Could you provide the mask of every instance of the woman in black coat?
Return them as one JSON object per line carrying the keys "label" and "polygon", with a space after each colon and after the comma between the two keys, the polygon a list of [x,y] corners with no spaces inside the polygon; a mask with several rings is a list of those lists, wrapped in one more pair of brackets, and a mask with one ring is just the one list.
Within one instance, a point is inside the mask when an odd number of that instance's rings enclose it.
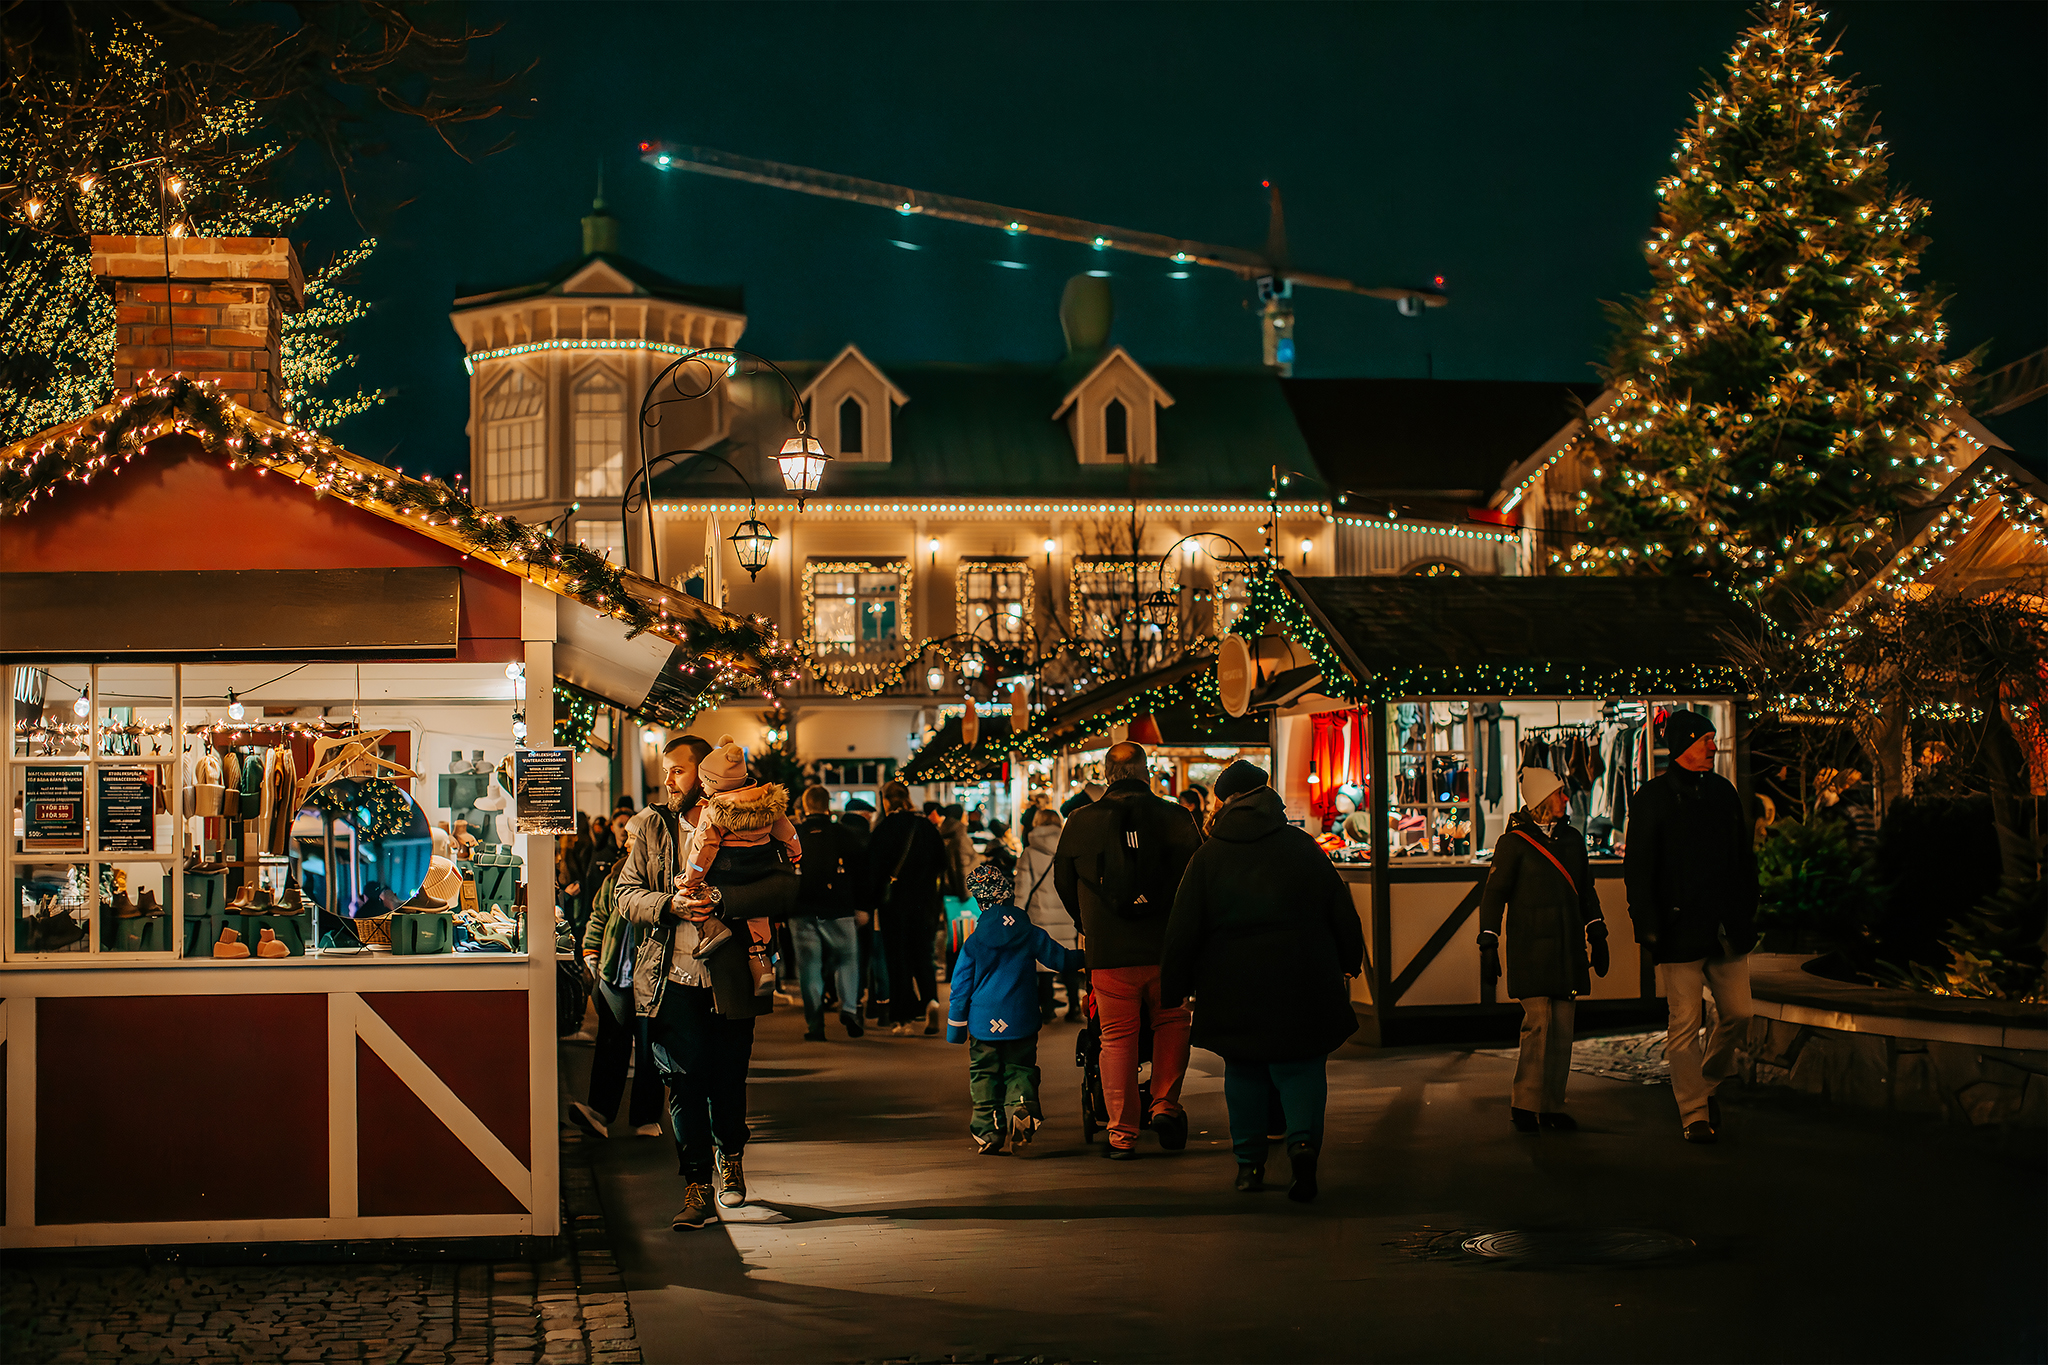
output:
{"label": "woman in black coat", "polygon": [[1511,1121],[1520,1132],[1577,1127],[1563,1110],[1570,1063],[1576,998],[1590,990],[1589,963],[1603,977],[1608,967],[1606,927],[1594,886],[1583,835],[1564,818],[1569,795],[1559,778],[1547,769],[1528,768],[1520,774],[1524,808],[1514,813],[1496,845],[1480,909],[1482,972],[1499,974],[1498,941],[1504,917],[1507,937],[1507,992],[1522,1001],[1524,1012],[1519,1055],[1511,1093]]}
{"label": "woman in black coat", "polygon": [[1162,1005],[1171,1008],[1193,994],[1193,1043],[1219,1053],[1226,1062],[1225,1091],[1240,1191],[1262,1190],[1269,1123],[1269,1094],[1277,1088],[1285,1119],[1292,1178],[1288,1197],[1301,1202],[1314,1198],[1327,1092],[1326,1057],[1358,1028],[1346,980],[1361,971],[1365,941],[1350,892],[1323,850],[1304,831],[1288,823],[1283,802],[1260,769],[1240,760],[1218,777],[1214,790],[1222,804],[1180,884],[1166,930],[1161,983]]}
{"label": "woman in black coat", "polygon": [[913,811],[906,786],[892,781],[882,788],[882,818],[868,840],[866,857],[870,884],[868,902],[887,952],[891,1033],[906,1034],[922,1016],[927,1036],[939,1033],[936,971],[935,938],[944,915],[941,887],[951,868],[947,850],[932,822]]}

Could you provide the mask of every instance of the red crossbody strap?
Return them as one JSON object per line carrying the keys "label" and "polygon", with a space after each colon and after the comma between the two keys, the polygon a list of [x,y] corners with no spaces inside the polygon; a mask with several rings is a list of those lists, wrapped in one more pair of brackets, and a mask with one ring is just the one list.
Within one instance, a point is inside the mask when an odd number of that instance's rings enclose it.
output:
{"label": "red crossbody strap", "polygon": [[1574,895],[1578,895],[1575,879],[1561,861],[1541,842],[1523,830],[1509,831],[1521,837],[1541,854],[1564,876]]}

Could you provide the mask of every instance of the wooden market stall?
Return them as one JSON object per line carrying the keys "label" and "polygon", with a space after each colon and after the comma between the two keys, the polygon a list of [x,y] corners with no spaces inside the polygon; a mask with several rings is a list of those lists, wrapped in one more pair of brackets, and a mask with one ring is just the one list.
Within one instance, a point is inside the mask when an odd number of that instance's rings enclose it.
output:
{"label": "wooden market stall", "polygon": [[[517,792],[495,778],[514,754],[545,755],[557,719],[552,682],[561,671],[598,693],[712,694],[774,671],[770,632],[618,570],[520,523],[478,515],[455,488],[397,474],[176,377],[0,453],[0,664],[10,685],[10,734],[0,764],[15,823],[0,847],[0,881],[11,897],[0,949],[1,1247],[545,1237],[559,1232],[553,838],[541,832],[558,797],[538,762]],[[220,772],[231,761],[256,780],[231,789]],[[435,844],[459,822],[480,842]],[[357,742],[335,784],[326,760]],[[442,846],[460,876],[436,885]],[[349,785],[341,816],[319,795]]]}
{"label": "wooden market stall", "polygon": [[1254,673],[1250,702],[1271,716],[1275,781],[1295,822],[1321,836],[1352,888],[1366,932],[1369,967],[1353,988],[1365,1043],[1500,1033],[1511,1024],[1516,1008],[1480,977],[1475,920],[1493,842],[1516,807],[1516,773],[1523,764],[1554,767],[1573,794],[1572,819],[1587,835],[1616,963],[1581,1005],[1586,1020],[1651,1012],[1657,991],[1649,957],[1625,951],[1634,938],[1620,873],[1629,795],[1665,765],[1656,722],[1674,706],[1702,710],[1716,725],[1720,770],[1749,799],[1747,727],[1728,643],[1756,626],[1739,605],[1706,582],[1652,578],[1382,577],[1300,578],[1282,571],[1257,587],[1246,625]]}

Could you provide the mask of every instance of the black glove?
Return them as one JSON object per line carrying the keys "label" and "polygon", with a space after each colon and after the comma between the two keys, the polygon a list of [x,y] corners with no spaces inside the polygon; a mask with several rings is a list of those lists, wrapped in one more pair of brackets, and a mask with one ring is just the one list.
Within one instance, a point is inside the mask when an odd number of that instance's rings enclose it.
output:
{"label": "black glove", "polygon": [[1501,975],[1501,967],[1498,950],[1498,936],[1491,931],[1481,930],[1477,941],[1479,945],[1481,977],[1483,982],[1497,981]]}
{"label": "black glove", "polygon": [[1586,927],[1586,931],[1591,967],[1596,976],[1604,977],[1607,973],[1611,962],[1609,946],[1607,940],[1608,930],[1604,918],[1590,922]]}

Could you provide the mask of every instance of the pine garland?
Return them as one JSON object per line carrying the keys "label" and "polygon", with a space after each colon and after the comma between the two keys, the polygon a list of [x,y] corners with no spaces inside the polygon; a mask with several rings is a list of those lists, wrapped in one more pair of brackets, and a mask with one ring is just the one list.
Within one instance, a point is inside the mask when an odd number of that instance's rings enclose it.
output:
{"label": "pine garland", "polygon": [[172,374],[61,429],[0,449],[0,519],[25,515],[39,498],[54,498],[66,484],[88,485],[99,474],[120,471],[165,435],[191,435],[208,453],[226,457],[231,468],[281,473],[310,488],[316,497],[332,496],[417,526],[429,536],[542,582],[627,625],[630,635],[652,632],[717,663],[712,685],[725,689],[773,683],[794,676],[790,650],[763,618],[750,617],[730,625],[673,615],[667,608],[675,599],[582,545],[561,542],[547,528],[480,511],[457,485],[430,477],[415,478],[354,456],[312,431],[272,422],[231,401],[215,384]]}

